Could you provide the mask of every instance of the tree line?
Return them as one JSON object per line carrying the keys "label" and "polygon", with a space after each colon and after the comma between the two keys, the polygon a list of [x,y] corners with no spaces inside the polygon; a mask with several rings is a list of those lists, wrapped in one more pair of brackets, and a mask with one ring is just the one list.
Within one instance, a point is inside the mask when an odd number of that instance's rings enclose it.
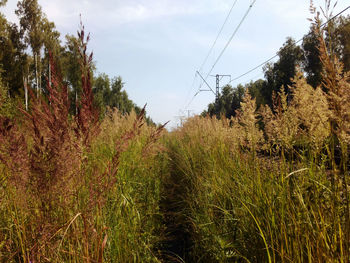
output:
{"label": "tree line", "polygon": [[[296,74],[297,70],[301,70],[306,78],[308,84],[315,88],[321,85],[322,77],[322,63],[320,59],[319,45],[320,46],[319,40],[315,35],[313,26],[311,25],[309,33],[303,37],[301,45],[297,45],[296,41],[289,36],[286,41],[277,53],[278,57],[277,61],[273,63],[266,63],[263,69],[264,73],[264,78],[253,81],[244,85],[239,84],[235,87],[228,85],[223,87],[218,100],[209,104],[207,110],[203,111],[202,115],[219,116],[223,115],[228,118],[236,115],[236,111],[241,108],[241,104],[246,90],[248,90],[252,97],[256,99],[258,109],[262,105],[267,105],[273,108],[273,99],[283,85],[283,87],[290,101],[292,94],[290,88],[292,84],[292,79]],[[330,52],[334,52],[344,65],[345,72],[350,70],[350,16],[342,16],[331,21],[327,25],[325,39]]]}
{"label": "tree line", "polygon": [[[81,80],[82,73],[79,63],[79,43],[77,37],[69,34],[65,36],[65,40],[64,44],[60,39],[61,35],[57,30],[54,22],[51,22],[43,11],[37,0],[20,0],[17,4],[17,8],[15,12],[19,20],[19,26],[7,20],[4,14],[0,11],[0,77],[3,86],[7,88],[7,92],[10,97],[21,101],[26,107],[30,106],[30,97],[27,89],[31,89],[37,97],[48,94],[47,87],[51,79],[52,70],[50,64],[50,57],[54,61],[56,68],[55,70],[60,73],[62,79],[68,88],[68,96],[70,104],[70,110],[71,114],[75,114],[79,110],[78,99],[82,93]],[[125,84],[120,76],[111,77],[104,73],[97,74],[94,66],[91,78],[93,85],[92,89],[94,94],[96,105],[102,114],[106,112],[108,107],[113,108],[117,108],[123,114],[127,114],[134,110],[138,113],[142,110],[129,97],[126,91],[123,89]],[[0,8],[6,5],[7,0],[0,0]],[[147,118],[148,122],[152,123],[151,119]]]}

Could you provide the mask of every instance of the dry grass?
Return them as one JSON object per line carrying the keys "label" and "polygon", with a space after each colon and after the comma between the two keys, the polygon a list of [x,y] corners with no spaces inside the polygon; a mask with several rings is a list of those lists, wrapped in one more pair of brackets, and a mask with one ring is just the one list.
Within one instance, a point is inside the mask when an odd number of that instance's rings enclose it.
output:
{"label": "dry grass", "polygon": [[[142,214],[145,211],[154,210],[156,202],[151,202],[152,209],[141,198],[132,204],[133,208],[130,212],[125,212],[119,197],[134,199],[139,193],[155,196],[155,192],[145,192],[150,183],[156,182],[155,178],[142,178],[139,189],[128,196],[127,192],[135,187],[129,184],[126,189],[119,188],[134,175],[122,166],[131,161],[124,159],[123,155],[127,153],[137,155],[131,157],[135,167],[147,166],[144,161],[152,161],[154,154],[149,153],[160,136],[164,127],[154,128],[144,126],[144,109],[137,115],[106,118],[101,124],[98,119],[99,113],[94,107],[91,87],[91,70],[92,54],[87,54],[87,41],[83,27],[79,34],[78,48],[81,52],[82,84],[83,90],[77,116],[69,116],[69,107],[66,87],[63,83],[51,59],[52,80],[47,89],[49,93],[48,98],[31,96],[31,107],[29,113],[21,109],[24,118],[11,118],[1,112],[0,144],[1,192],[0,220],[1,224],[0,239],[0,261],[13,262],[103,262],[109,252],[112,261],[129,262],[124,258],[130,258],[141,252],[148,256],[150,262],[155,260],[149,239],[153,234],[153,228],[143,226],[141,222],[129,222],[130,228],[124,237],[126,244],[132,234],[139,243],[139,235],[145,235],[145,239],[133,252],[124,246],[123,256],[111,251],[112,235],[115,225],[134,217],[136,213],[142,213],[141,219],[151,215]],[[0,105],[2,109],[9,107],[1,95]],[[126,178],[122,179],[120,168],[127,173]],[[104,140],[107,136],[111,138],[108,145]],[[120,242],[116,245],[120,249],[124,243]],[[116,219],[113,214],[120,214]],[[112,112],[113,117],[118,113]]]}
{"label": "dry grass", "polygon": [[[165,211],[174,217],[167,234],[174,242],[166,247],[177,254],[186,262],[346,262],[350,261],[349,250],[349,188],[348,157],[349,93],[349,73],[343,71],[343,66],[330,51],[323,38],[325,33],[319,29],[315,31],[320,39],[320,52],[324,69],[322,86],[314,89],[307,84],[303,74],[299,71],[293,80],[292,95],[288,100],[283,87],[274,99],[274,109],[264,107],[257,112],[254,100],[246,93],[241,109],[235,118],[221,120],[195,117],[187,120],[183,126],[169,136],[168,142],[169,154],[168,181],[164,181],[169,191],[165,198],[167,204],[173,205],[173,209]],[[186,243],[173,238],[174,226],[178,227],[181,233],[186,233]],[[321,24],[316,16],[316,26]],[[260,118],[263,125],[257,125]]]}
{"label": "dry grass", "polygon": [[70,116],[66,89],[52,63],[53,75],[48,98],[37,98],[32,95],[30,111],[18,116],[12,114],[13,103],[7,99],[1,86],[0,105],[0,260],[6,262],[245,262],[350,262],[349,175],[350,93],[349,76],[324,39],[317,15],[314,26],[320,41],[320,53],[324,69],[322,86],[315,89],[308,85],[301,71],[294,78],[289,99],[283,89],[274,96],[274,108],[256,109],[255,101],[247,92],[235,119],[202,118],[198,116],[188,119],[181,128],[170,133],[165,132],[163,126],[157,128],[145,124],[144,111],[124,116],[116,110],[109,109],[103,121],[98,119],[99,114],[94,107],[91,89],[91,67],[92,55],[87,53],[87,40],[83,28],[79,35],[79,49],[81,53],[82,83],[83,91],[77,116]]}

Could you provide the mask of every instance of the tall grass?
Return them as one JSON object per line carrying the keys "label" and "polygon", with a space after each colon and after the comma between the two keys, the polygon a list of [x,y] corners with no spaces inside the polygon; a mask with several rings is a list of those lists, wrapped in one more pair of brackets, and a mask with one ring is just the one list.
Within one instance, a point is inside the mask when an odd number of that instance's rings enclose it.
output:
{"label": "tall grass", "polygon": [[83,30],[79,31],[78,46],[81,53],[82,82],[83,92],[77,116],[70,116],[67,91],[51,60],[52,84],[46,88],[50,92],[47,98],[32,96],[30,110],[15,113],[14,104],[7,98],[5,89],[0,86],[0,262],[256,262],[350,262],[349,175],[350,77],[324,40],[324,35],[317,16],[314,26],[320,42],[320,53],[324,69],[322,86],[315,89],[308,85],[300,70],[294,78],[289,101],[283,89],[275,95],[273,110],[267,107],[257,110],[255,102],[247,92],[235,118],[227,119],[194,117],[189,119],[178,129],[170,133],[163,131],[164,126],[156,127],[145,125],[144,109],[138,114],[121,115],[117,110],[108,110],[102,121],[94,105],[91,89],[91,67],[92,55],[87,53],[87,40]]}
{"label": "tall grass", "polygon": [[[315,89],[308,85],[302,73],[298,72],[293,80],[292,99],[288,101],[283,86],[280,93],[275,96],[273,109],[266,107],[257,112],[254,101],[247,92],[235,119],[221,120],[195,117],[189,119],[182,127],[171,134],[168,140],[170,166],[168,178],[172,183],[173,190],[180,194],[169,194],[166,200],[173,204],[178,202],[182,205],[170,211],[177,222],[171,224],[180,226],[187,239],[185,243],[175,241],[175,246],[169,248],[186,262],[349,262],[350,229],[349,216],[349,175],[348,171],[349,101],[348,97],[350,93],[349,73],[343,71],[343,66],[335,56],[330,53],[330,48],[324,40],[324,33],[320,28],[320,23],[317,15],[315,22],[315,31],[319,38],[321,59],[324,67],[322,86]],[[177,186],[175,182],[181,182],[181,186]],[[170,228],[169,235],[175,232]]]}
{"label": "tall grass", "polygon": [[[159,188],[159,180],[152,171],[156,171],[156,141],[161,135],[164,126],[158,128],[146,126],[144,120],[144,108],[138,116],[134,113],[127,116],[120,115],[117,111],[112,111],[101,123],[98,118],[99,114],[94,106],[91,88],[91,67],[92,55],[87,53],[87,40],[83,27],[80,32],[78,45],[81,52],[82,83],[83,91],[77,116],[69,116],[67,90],[51,60],[52,80],[47,88],[49,92],[48,98],[37,98],[32,93],[30,112],[21,109],[22,117],[14,118],[7,114],[1,114],[0,145],[1,174],[0,197],[0,262],[136,262],[157,262],[155,246],[158,238],[154,233],[161,225],[158,212]],[[2,95],[0,105],[4,113],[9,104]]]}
{"label": "tall grass", "polygon": [[289,161],[286,157],[254,155],[236,148],[227,134],[231,133],[233,137],[235,130],[216,120],[195,118],[188,121],[185,127],[172,137],[169,143],[172,150],[172,173],[177,176],[176,181],[187,182],[182,185],[182,206],[177,215],[191,230],[191,246],[186,256],[191,255],[187,262],[325,262],[334,260],[346,262],[346,245],[349,241],[344,237],[347,226],[345,215],[346,206],[333,191],[330,177],[332,173],[327,167],[326,162],[321,163],[310,156],[301,156],[298,161]]}

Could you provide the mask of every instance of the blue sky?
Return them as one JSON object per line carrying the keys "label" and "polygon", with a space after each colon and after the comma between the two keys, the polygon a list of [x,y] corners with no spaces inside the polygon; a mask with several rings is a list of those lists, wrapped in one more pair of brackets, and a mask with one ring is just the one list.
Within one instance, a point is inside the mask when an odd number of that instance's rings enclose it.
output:
{"label": "blue sky", "polygon": [[[212,92],[203,92],[197,95],[187,108],[189,102],[198,89],[200,82],[199,76],[195,78],[195,72],[199,69],[230,9],[235,0],[75,0],[38,0],[43,10],[61,33],[63,41],[65,34],[76,34],[79,24],[79,14],[81,14],[86,30],[91,33],[90,49],[93,50],[98,72],[105,72],[111,77],[120,75],[125,83],[125,88],[132,100],[142,107],[147,102],[147,110],[154,121],[162,123],[171,120],[170,127],[175,127],[179,122],[179,116],[187,114],[184,110],[191,110],[190,114],[200,114],[214,98]],[[212,74],[230,74],[233,78],[249,70],[274,55],[289,36],[297,40],[309,31],[309,0],[257,0],[246,19],[212,72]],[[238,0],[224,29],[202,71],[203,76],[208,72],[246,11],[252,0]],[[7,5],[2,11],[9,20],[16,22],[16,0],[8,0]],[[263,77],[262,69],[259,69],[233,83],[233,86]],[[349,1],[341,0],[335,8],[334,15],[349,5]],[[215,87],[215,78],[209,76],[208,81],[211,86]],[[324,6],[324,0],[313,1],[315,6]],[[225,85],[225,78],[220,84]]]}

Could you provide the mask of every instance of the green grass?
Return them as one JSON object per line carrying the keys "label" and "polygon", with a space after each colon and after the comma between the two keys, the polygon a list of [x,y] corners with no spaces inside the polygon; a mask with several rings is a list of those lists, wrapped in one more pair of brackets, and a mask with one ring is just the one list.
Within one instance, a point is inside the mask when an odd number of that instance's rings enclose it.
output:
{"label": "green grass", "polygon": [[347,248],[349,241],[345,238],[347,229],[345,196],[341,172],[328,168],[329,158],[322,154],[315,158],[312,152],[299,153],[292,160],[276,155],[257,154],[241,148],[233,138],[235,130],[221,121],[202,118],[189,119],[183,128],[165,135],[144,152],[153,127],[144,127],[139,135],[132,140],[120,155],[118,169],[113,185],[93,207],[88,207],[94,182],[101,188],[105,183],[94,178],[104,173],[115,153],[115,144],[132,125],[134,116],[103,123],[101,134],[95,139],[82,165],[85,181],[79,189],[73,203],[66,208],[58,207],[51,211],[50,217],[57,230],[37,244],[33,238],[38,228],[37,218],[44,218],[35,202],[32,207],[26,206],[18,196],[18,191],[10,182],[10,171],[2,166],[1,202],[0,209],[1,260],[8,262],[27,262],[32,256],[33,246],[40,245],[41,262],[264,262],[348,262]]}
{"label": "green grass", "polygon": [[[53,86],[49,87],[50,103],[33,97],[31,111],[13,115],[13,107],[0,86],[0,262],[92,262],[290,262],[350,262],[349,161],[349,137],[350,100],[346,99],[350,92],[349,80],[339,64],[328,56],[325,44],[321,41],[320,53],[325,71],[323,89],[330,91],[326,93],[319,88],[316,93],[306,82],[301,73],[296,74],[293,99],[287,103],[287,94],[280,92],[273,111],[266,107],[259,113],[265,130],[260,129],[254,99],[247,93],[235,118],[218,120],[214,118],[195,117],[189,119],[179,128],[171,132],[145,124],[143,111],[139,114],[122,115],[115,111],[108,112],[102,121],[94,108],[90,82],[91,65],[83,48],[83,93],[80,110],[76,116],[70,116],[65,89],[53,73]],[[80,40],[84,47],[84,35],[82,30]]]}
{"label": "green grass", "polygon": [[[177,175],[176,179],[184,182],[180,188],[182,192],[182,208],[176,212],[187,217],[176,217],[191,226],[192,248],[188,249],[189,262],[329,262],[346,262],[346,258],[344,232],[347,228],[344,212],[345,204],[333,190],[329,178],[330,170],[306,157],[297,161],[289,161],[283,158],[254,155],[234,148],[225,135],[226,131],[219,133],[221,122],[202,128],[209,121],[197,119],[188,121],[188,126],[170,137],[168,144],[171,151],[170,165],[173,173]],[[202,143],[204,137],[207,143]]]}

